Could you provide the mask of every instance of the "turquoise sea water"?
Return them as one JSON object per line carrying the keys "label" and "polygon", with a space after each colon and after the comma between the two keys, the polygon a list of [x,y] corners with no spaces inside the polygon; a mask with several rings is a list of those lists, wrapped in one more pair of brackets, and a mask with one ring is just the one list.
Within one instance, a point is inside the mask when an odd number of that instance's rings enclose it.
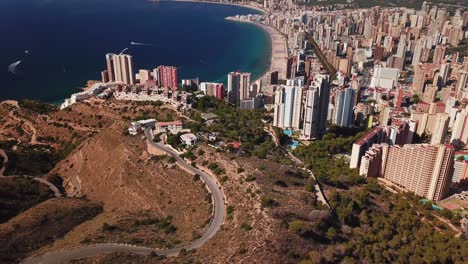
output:
{"label": "turquoise sea water", "polygon": [[[51,102],[59,101],[77,91],[90,79],[100,80],[100,71],[105,68],[105,53],[118,53],[125,48],[130,48],[126,53],[131,54],[134,59],[135,69],[152,69],[159,65],[173,65],[179,67],[179,79],[199,77],[202,81],[225,81],[227,72],[239,70],[253,73],[253,78],[261,76],[268,68],[271,45],[268,34],[258,27],[249,24],[226,21],[224,17],[239,14],[259,13],[255,10],[234,6],[213,4],[163,1],[155,3],[144,0],[0,0],[0,100],[28,98],[39,99]],[[15,75],[9,70],[9,65],[18,61],[22,62],[14,69]],[[151,45],[130,45],[130,42],[146,43]]]}

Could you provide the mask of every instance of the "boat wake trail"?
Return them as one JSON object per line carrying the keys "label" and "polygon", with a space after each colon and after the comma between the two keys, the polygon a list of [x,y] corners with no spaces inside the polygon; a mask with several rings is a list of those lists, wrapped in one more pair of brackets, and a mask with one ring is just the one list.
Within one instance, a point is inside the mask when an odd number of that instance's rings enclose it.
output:
{"label": "boat wake trail", "polygon": [[132,42],[129,44],[133,45],[144,46],[153,46],[153,44],[142,43],[136,42]]}
{"label": "boat wake trail", "polygon": [[125,51],[129,49],[130,48],[126,48],[122,50],[119,55],[122,55]]}
{"label": "boat wake trail", "polygon": [[12,73],[13,74],[17,74],[16,69],[19,64],[21,64],[22,61],[19,61],[15,62],[9,65],[8,67],[8,71]]}

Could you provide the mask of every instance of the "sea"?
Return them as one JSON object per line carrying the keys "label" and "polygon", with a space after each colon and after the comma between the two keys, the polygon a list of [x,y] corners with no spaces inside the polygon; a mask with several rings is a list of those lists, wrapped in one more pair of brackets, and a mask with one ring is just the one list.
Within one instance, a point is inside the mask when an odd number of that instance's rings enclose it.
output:
{"label": "sea", "polygon": [[231,71],[251,72],[253,79],[260,77],[268,70],[271,50],[271,41],[267,33],[255,25],[224,20],[226,16],[258,14],[257,10],[238,6],[202,3],[166,1],[130,0],[0,0],[0,100],[13,99],[35,99],[53,103],[59,103],[85,86],[88,80],[99,80],[101,71],[106,68],[105,53],[118,53],[127,48],[125,53],[133,56],[135,71],[139,69],[152,69],[160,65],[172,65],[178,67],[179,79],[198,78],[203,81],[225,82],[227,73]]}

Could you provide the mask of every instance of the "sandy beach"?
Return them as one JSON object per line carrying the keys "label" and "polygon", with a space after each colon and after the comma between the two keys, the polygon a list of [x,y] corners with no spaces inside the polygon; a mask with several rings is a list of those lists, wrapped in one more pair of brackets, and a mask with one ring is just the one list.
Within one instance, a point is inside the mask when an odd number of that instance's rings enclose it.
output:
{"label": "sandy beach", "polygon": [[[271,26],[260,23],[247,20],[243,20],[232,17],[228,17],[227,20],[244,23],[248,23],[259,26],[268,33],[271,39],[271,50],[269,72],[278,71],[280,78],[286,78],[286,74],[288,53],[288,47],[286,37],[275,28]],[[266,73],[258,79],[263,79],[267,73]]]}
{"label": "sandy beach", "polygon": [[[269,34],[271,41],[270,63],[268,72],[257,79],[264,79],[268,73],[274,71],[279,71],[279,78],[286,78],[287,61],[288,53],[288,48],[287,41],[284,35],[274,27],[260,23],[255,22],[246,20],[237,19],[234,17],[228,17],[227,20],[238,22],[249,23],[259,26]],[[172,0],[178,2],[191,2],[200,3],[219,4],[239,6],[254,9],[264,14],[268,14],[269,12],[261,7],[257,6],[223,2],[216,2],[201,0]]]}
{"label": "sandy beach", "polygon": [[229,5],[238,6],[242,7],[249,8],[256,10],[264,14],[268,13],[269,12],[260,7],[256,6],[249,5],[245,5],[234,3],[222,2],[218,2],[202,0],[172,0],[170,1],[181,2],[189,2],[200,3],[219,4]]}

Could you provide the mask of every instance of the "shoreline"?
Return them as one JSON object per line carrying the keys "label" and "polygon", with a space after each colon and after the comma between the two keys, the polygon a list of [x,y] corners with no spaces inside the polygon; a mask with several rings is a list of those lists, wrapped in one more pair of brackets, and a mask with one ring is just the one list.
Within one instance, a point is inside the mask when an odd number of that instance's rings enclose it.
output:
{"label": "shoreline", "polygon": [[251,5],[245,5],[236,3],[228,2],[209,1],[205,0],[162,0],[160,1],[173,2],[188,2],[199,3],[216,4],[229,5],[241,7],[248,8],[261,12],[263,14],[268,14],[269,12],[260,7]]}
{"label": "shoreline", "polygon": [[[259,80],[263,80],[268,73],[274,71],[275,67],[275,51],[277,51],[277,45],[275,45],[275,38],[279,37],[284,38],[280,32],[275,28],[271,26],[256,22],[252,21],[246,21],[234,18],[230,19],[227,16],[226,20],[237,22],[241,22],[250,23],[260,27],[263,30],[269,35],[270,39],[271,46],[269,62],[266,72],[263,73],[251,83],[255,82]],[[247,5],[238,3],[228,2],[222,2],[202,0],[161,0],[159,1],[172,2],[185,2],[200,3],[211,4],[228,5],[241,7],[254,10],[260,12],[263,16],[270,13],[262,7],[248,4]],[[75,92],[73,92],[66,97],[50,101],[43,101],[57,106],[59,106],[65,102],[69,97],[75,93],[85,91],[89,88],[89,80]],[[285,49],[286,55],[288,52],[287,47],[286,45]],[[280,75],[281,77],[281,71],[279,71]],[[20,100],[19,98],[14,100]]]}
{"label": "shoreline", "polygon": [[271,44],[270,59],[268,70],[261,76],[255,80],[255,81],[264,79],[269,72],[278,71],[280,78],[286,78],[287,58],[289,54],[287,43],[287,41],[283,35],[279,30],[272,26],[257,22],[253,21],[240,19],[235,17],[226,17],[225,19],[229,21],[237,22],[242,23],[247,23],[255,25],[259,27],[263,30],[269,35]]}
{"label": "shoreline", "polygon": [[[254,80],[252,81],[254,82],[265,79],[268,74],[274,71],[278,71],[280,77],[286,78],[287,59],[283,58],[289,56],[289,52],[287,44],[287,41],[279,30],[269,25],[264,24],[248,20],[244,20],[238,19],[234,17],[226,17],[225,20],[236,22],[253,24],[259,27],[263,30],[269,35],[271,44],[270,51],[270,58],[268,67],[267,71]],[[238,4],[239,3],[225,2],[219,2],[203,0],[162,0],[162,1],[185,2],[200,3],[229,5],[253,9],[260,12],[264,15],[269,14],[268,11],[258,6]]]}

